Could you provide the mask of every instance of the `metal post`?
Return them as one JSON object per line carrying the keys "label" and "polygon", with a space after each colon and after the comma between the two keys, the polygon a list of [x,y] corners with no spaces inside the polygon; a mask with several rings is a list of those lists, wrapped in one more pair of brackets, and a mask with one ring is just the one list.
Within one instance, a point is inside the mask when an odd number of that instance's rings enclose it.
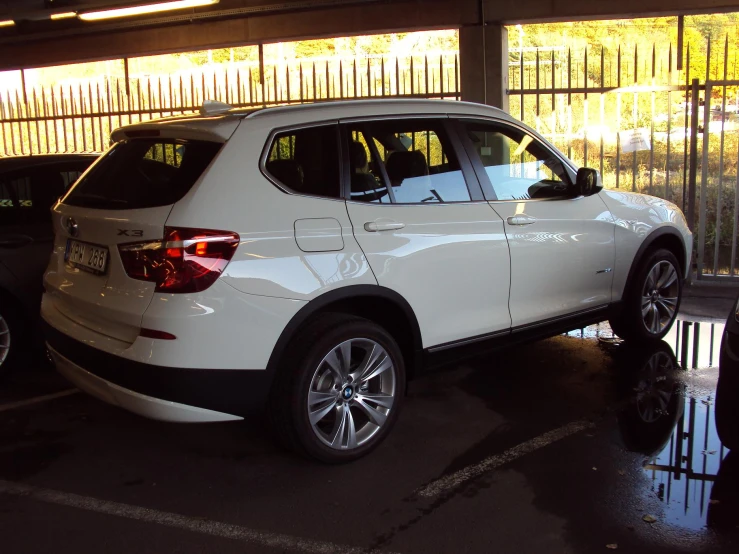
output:
{"label": "metal post", "polygon": [[692,80],[691,95],[690,143],[689,156],[688,202],[687,218],[689,227],[693,232],[695,226],[695,205],[696,195],[697,165],[698,122],[699,94],[699,80],[696,78]]}
{"label": "metal post", "polygon": [[707,158],[709,150],[709,141],[708,122],[710,118],[710,109],[711,85],[707,83],[705,89],[703,139],[703,161],[701,169],[701,182],[699,227],[698,242],[698,279],[702,276],[703,271],[705,246],[706,228],[707,195],[708,167]]}

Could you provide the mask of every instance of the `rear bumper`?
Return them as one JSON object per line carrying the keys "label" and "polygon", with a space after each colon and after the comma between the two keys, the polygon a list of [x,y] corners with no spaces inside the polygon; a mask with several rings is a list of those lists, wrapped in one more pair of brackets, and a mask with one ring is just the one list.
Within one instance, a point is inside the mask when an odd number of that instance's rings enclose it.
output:
{"label": "rear bumper", "polygon": [[45,323],[44,334],[58,371],[82,390],[104,401],[144,416],[165,421],[194,422],[225,421],[239,419],[248,414],[263,411],[266,405],[272,382],[272,373],[268,370],[197,369],[159,366],[137,362],[100,350],[71,338]]}

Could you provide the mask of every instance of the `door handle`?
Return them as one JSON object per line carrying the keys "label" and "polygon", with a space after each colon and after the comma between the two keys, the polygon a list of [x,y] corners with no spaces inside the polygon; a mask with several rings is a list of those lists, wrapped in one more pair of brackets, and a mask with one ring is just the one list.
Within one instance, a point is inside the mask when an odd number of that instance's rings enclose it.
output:
{"label": "door handle", "polygon": [[532,224],[536,222],[536,218],[523,214],[513,216],[506,218],[509,225],[523,226]]}
{"label": "door handle", "polygon": [[364,223],[365,230],[369,232],[375,232],[393,230],[398,230],[404,228],[406,224],[390,220],[377,219],[379,220]]}
{"label": "door handle", "polygon": [[13,234],[11,235],[0,235],[0,248],[10,249],[14,249],[19,248],[25,246],[34,242],[33,238],[29,236],[20,234]]}

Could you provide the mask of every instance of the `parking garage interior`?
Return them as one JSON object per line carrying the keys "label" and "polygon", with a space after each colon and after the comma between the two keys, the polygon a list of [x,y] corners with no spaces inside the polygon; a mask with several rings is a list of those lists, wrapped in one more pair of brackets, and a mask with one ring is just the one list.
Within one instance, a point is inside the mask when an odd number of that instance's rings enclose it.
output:
{"label": "parking garage interior", "polygon": [[[736,312],[738,197],[703,194],[713,185],[737,192],[736,139],[739,100],[732,30],[697,39],[685,30],[700,27],[691,17],[739,12],[739,4],[730,0],[645,0],[620,3],[474,0],[227,0],[195,2],[169,9],[145,10],[168,2],[117,0],[0,0],[0,172],[6,163],[41,171],[49,156],[72,154],[52,195],[26,199],[46,209],[110,144],[110,133],[122,125],[196,113],[208,99],[243,109],[368,98],[381,102],[395,98],[475,102],[497,107],[525,122],[579,164],[599,169],[607,188],[648,193],[675,203],[686,215],[697,244],[678,319],[664,340],[644,346],[620,340],[604,322],[528,344],[447,361],[409,382],[404,410],[392,435],[369,456],[348,464],[322,465],[276,446],[269,418],[255,415],[243,422],[187,425],[149,421],[82,394],[52,368],[43,340],[29,341],[11,371],[0,373],[0,532],[3,552],[600,552],[735,552],[739,541],[739,459],[719,438],[716,425],[716,389],[726,318]],[[645,52],[630,44],[600,48],[525,43],[535,25],[639,20],[659,18],[669,37]],[[387,37],[387,50],[379,54],[363,49],[356,37]],[[312,42],[327,40],[345,52],[311,54]],[[659,120],[660,102],[677,107],[674,116]],[[175,56],[201,56],[201,66],[176,62]],[[0,207],[24,200],[2,192]],[[689,63],[708,58],[699,71]],[[410,37],[402,50],[397,37]],[[129,8],[132,15],[108,15]]]}

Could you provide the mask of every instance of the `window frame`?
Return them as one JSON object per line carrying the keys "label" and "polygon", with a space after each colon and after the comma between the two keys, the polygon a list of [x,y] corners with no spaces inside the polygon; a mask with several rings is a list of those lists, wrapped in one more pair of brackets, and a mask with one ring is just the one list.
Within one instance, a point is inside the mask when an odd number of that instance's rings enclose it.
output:
{"label": "window frame", "polygon": [[[342,173],[344,181],[343,191],[346,201],[369,206],[430,206],[466,204],[486,201],[484,193],[467,151],[463,144],[459,139],[459,135],[448,114],[428,114],[406,113],[380,116],[341,118],[339,122],[342,132],[342,164],[345,169]],[[424,202],[402,203],[395,202],[394,194],[391,194],[392,202],[388,203],[375,203],[351,199],[351,182],[349,156],[347,145],[352,127],[374,138],[371,133],[365,133],[366,125],[376,122],[382,122],[389,120],[395,121],[402,120],[431,120],[438,123],[446,134],[450,146],[459,163],[461,173],[470,197],[469,200],[446,202]],[[381,169],[382,178],[389,191],[392,188],[383,162]],[[377,155],[376,145],[370,144],[373,155]]]}
{"label": "window frame", "polygon": [[477,117],[461,114],[457,114],[449,117],[457,137],[465,149],[486,198],[490,202],[531,202],[571,200],[577,198],[577,194],[547,198],[521,199],[499,199],[485,169],[468,135],[464,124],[467,123],[514,129],[530,136],[561,163],[566,172],[569,179],[568,186],[574,186],[576,174],[571,162],[545,140],[530,130],[520,125],[500,119]]}
{"label": "window frame", "polygon": [[[341,131],[339,121],[334,119],[306,122],[306,123],[284,126],[272,129],[269,134],[259,159],[259,171],[270,183],[283,193],[294,196],[317,199],[343,202],[345,201],[344,166],[344,158]],[[296,191],[282,183],[266,169],[266,164],[269,160],[269,156],[277,136],[286,133],[319,127],[333,126],[335,130],[338,148],[339,176],[339,197],[332,197],[308,194]]]}

